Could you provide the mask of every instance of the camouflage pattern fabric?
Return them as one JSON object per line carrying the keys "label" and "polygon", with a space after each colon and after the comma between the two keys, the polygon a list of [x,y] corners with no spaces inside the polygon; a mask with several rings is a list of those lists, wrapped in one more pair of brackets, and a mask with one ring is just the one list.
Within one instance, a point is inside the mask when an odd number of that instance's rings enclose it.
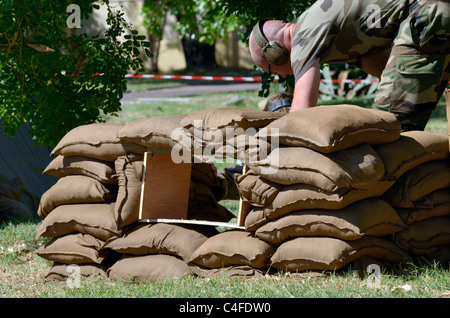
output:
{"label": "camouflage pattern fabric", "polygon": [[395,113],[402,124],[403,130],[423,130],[443,93],[450,79],[450,1],[416,1],[411,5],[408,17],[401,23],[398,34],[395,38],[389,59],[379,83],[378,90],[373,106],[376,109],[386,110]]}
{"label": "camouflage pattern fabric", "polygon": [[345,62],[358,65],[360,59],[384,50],[389,50],[402,20],[408,15],[409,0],[390,1],[386,0],[318,0],[298,18],[294,31],[291,55],[291,63],[296,79],[300,78],[318,58],[321,63],[336,63]]}
{"label": "camouflage pattern fabric", "polygon": [[[450,1],[422,0],[417,1],[407,0],[342,0],[318,0],[298,18],[294,31],[291,55],[292,68],[297,81],[318,59],[322,63],[348,63],[359,67],[360,60],[371,55],[386,51],[390,52],[390,58],[381,79],[378,92],[374,102],[374,108],[394,112],[404,125],[404,130],[424,128],[448,81],[448,62],[450,37],[449,30]],[[399,54],[400,60],[405,70],[396,67]]]}

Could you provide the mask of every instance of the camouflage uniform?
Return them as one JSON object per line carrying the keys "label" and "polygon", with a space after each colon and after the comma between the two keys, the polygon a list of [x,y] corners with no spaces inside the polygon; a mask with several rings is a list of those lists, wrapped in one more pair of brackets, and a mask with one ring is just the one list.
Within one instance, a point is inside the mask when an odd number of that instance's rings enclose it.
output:
{"label": "camouflage uniform", "polygon": [[361,59],[385,51],[390,52],[390,57],[381,77],[373,108],[394,112],[402,123],[404,130],[416,129],[423,130],[427,122],[450,78],[449,62],[450,48],[450,1],[421,0],[417,1],[407,0],[363,0],[355,1],[319,0],[299,17],[294,32],[291,55],[292,68],[297,81],[317,59],[322,63],[338,63],[345,62],[359,67]]}

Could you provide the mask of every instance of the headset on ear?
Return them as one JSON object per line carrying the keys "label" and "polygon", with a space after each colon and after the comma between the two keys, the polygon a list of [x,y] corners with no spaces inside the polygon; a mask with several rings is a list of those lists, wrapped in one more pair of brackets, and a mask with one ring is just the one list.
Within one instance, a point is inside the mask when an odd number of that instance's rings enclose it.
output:
{"label": "headset on ear", "polygon": [[278,65],[282,65],[288,60],[289,56],[284,46],[275,41],[269,41],[264,35],[262,29],[263,23],[269,19],[265,19],[260,21],[254,26],[253,30],[254,38],[257,43],[262,50],[267,61],[271,64]]}

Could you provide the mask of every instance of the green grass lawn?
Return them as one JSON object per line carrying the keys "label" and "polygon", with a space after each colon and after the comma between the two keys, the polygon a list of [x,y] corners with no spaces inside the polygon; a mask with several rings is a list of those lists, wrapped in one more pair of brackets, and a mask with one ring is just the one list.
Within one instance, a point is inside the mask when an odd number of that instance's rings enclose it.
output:
{"label": "green grass lawn", "polygon": [[450,272],[434,264],[408,264],[395,270],[382,272],[378,278],[378,284],[374,285],[370,276],[350,267],[338,272],[285,274],[281,273],[254,278],[228,278],[220,276],[209,278],[186,277],[156,282],[137,282],[130,280],[119,280],[100,277],[82,277],[78,288],[74,288],[65,282],[53,281],[44,281],[44,277],[52,263],[37,256],[32,252],[47,240],[34,238],[38,224],[30,222],[20,223],[11,222],[0,225],[0,297],[74,298],[118,298],[125,297],[136,298],[145,297],[168,298],[398,298],[450,298]]}
{"label": "green grass lawn", "polygon": [[[34,251],[50,239],[34,237],[40,222],[21,222],[7,219],[0,227],[0,297],[74,298],[103,298],[118,297],[141,298],[147,297],[172,298],[330,298],[450,298],[450,274],[448,270],[435,264],[408,264],[382,273],[377,279],[378,284],[374,286],[372,276],[350,267],[338,272],[286,274],[282,273],[255,278],[228,278],[224,277],[204,278],[187,277],[157,282],[137,282],[130,280],[117,280],[101,277],[81,278],[81,287],[73,288],[65,282],[45,281],[44,277],[52,263],[37,256]],[[261,99],[255,91],[226,94],[213,94],[191,97],[187,100],[173,101],[160,101],[148,103],[125,103],[119,117],[108,117],[107,120],[113,122],[128,122],[142,117],[184,113],[214,107],[224,107],[231,95],[237,95],[242,99],[239,103],[228,107],[237,107],[258,109]],[[448,127],[445,115],[445,102],[441,101],[426,130],[447,134]],[[357,99],[349,101],[335,101],[334,103],[350,103],[365,106],[371,105],[368,99]],[[236,214],[237,201],[221,202]],[[144,84],[140,83],[139,89],[146,89]]]}
{"label": "green grass lawn", "polygon": [[[108,120],[114,122],[127,122],[147,116],[159,116],[172,114],[189,113],[199,110],[214,107],[225,107],[231,96],[235,95],[240,97],[241,102],[227,107],[239,107],[250,109],[260,109],[264,99],[258,96],[258,91],[246,91],[241,92],[218,94],[207,94],[198,96],[178,98],[178,101],[174,100],[162,100],[149,103],[144,102],[136,103],[131,102],[122,105],[122,111],[118,117],[108,117]],[[443,96],[431,116],[425,131],[440,133],[448,135],[448,124],[446,114],[445,98]],[[136,91],[145,91],[150,89],[162,87],[181,86],[189,83],[189,81],[181,80],[166,80],[162,79],[154,80],[140,80],[130,82],[129,89]],[[358,105],[370,109],[373,99],[365,97],[359,97],[351,100],[341,99],[329,101],[319,101],[317,105],[350,104]],[[204,83],[211,83],[208,80]]]}

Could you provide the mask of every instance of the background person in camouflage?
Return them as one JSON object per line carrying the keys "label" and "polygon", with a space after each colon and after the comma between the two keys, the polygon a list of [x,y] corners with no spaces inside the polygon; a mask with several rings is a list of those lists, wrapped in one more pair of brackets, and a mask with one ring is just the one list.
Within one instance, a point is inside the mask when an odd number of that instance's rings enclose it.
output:
{"label": "background person in camouflage", "polygon": [[277,42],[283,46],[290,59],[278,65],[268,62],[268,57],[256,41],[254,32],[250,34],[249,44],[250,52],[255,63],[267,72],[275,72],[282,76],[289,74],[295,74],[295,85],[292,111],[317,105],[320,77],[320,64],[345,62],[358,67],[380,79],[378,90],[373,104],[373,108],[394,112],[402,123],[403,130],[423,130],[428,120],[450,79],[450,1],[421,0],[417,1],[407,0],[363,0],[355,1],[319,0],[300,16],[295,24],[276,20],[265,21],[260,28],[267,40]]}

